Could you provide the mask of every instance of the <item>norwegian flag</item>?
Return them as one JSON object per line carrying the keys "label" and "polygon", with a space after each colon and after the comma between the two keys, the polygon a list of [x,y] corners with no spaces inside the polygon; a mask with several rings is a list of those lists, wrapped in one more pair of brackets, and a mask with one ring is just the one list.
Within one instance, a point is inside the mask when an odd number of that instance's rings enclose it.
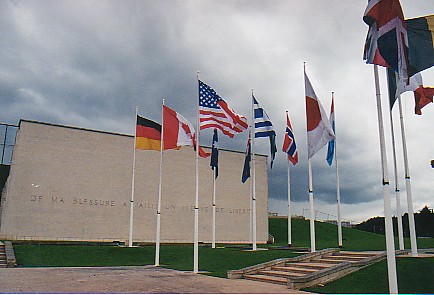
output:
{"label": "norwegian flag", "polygon": [[363,18],[364,22],[369,25],[369,29],[365,44],[364,53],[364,60],[369,64],[374,64],[393,69],[398,75],[401,80],[408,84],[408,39],[406,25],[403,12],[399,0],[369,0]]}
{"label": "norwegian flag", "polygon": [[298,162],[298,153],[296,148],[296,144],[289,117],[288,112],[286,112],[287,116],[287,124],[286,131],[284,137],[284,141],[282,151],[288,154],[288,160],[295,166]]}
{"label": "norwegian flag", "polygon": [[200,130],[208,128],[219,128],[223,133],[233,139],[235,133],[240,133],[246,130],[248,127],[247,119],[245,117],[235,113],[219,95],[210,87],[201,81],[199,79],[199,110]]}

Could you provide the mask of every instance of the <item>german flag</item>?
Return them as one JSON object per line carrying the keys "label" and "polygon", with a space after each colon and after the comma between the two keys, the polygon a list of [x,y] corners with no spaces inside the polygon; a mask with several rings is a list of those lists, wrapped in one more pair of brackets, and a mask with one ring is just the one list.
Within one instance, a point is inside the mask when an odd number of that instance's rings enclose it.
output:
{"label": "german flag", "polygon": [[135,148],[143,150],[153,150],[160,151],[161,139],[161,131],[162,126],[155,122],[137,115],[136,132],[136,144]]}

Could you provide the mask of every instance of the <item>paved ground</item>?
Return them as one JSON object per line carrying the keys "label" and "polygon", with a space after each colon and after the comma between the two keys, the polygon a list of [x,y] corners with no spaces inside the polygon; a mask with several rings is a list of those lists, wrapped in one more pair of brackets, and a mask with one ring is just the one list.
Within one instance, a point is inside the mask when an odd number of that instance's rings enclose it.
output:
{"label": "paved ground", "polygon": [[150,266],[143,267],[103,267],[93,268],[89,267],[69,268],[6,268],[0,269],[0,293],[191,293],[270,293],[274,294],[293,293],[304,293],[288,289],[284,286],[245,280],[233,280],[218,278],[202,275]]}

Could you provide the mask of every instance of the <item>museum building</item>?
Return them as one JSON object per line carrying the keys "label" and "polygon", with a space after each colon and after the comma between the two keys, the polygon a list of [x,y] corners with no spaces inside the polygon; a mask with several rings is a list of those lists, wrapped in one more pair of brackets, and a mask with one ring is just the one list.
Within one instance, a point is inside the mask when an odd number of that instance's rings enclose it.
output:
{"label": "museum building", "polygon": [[[5,240],[127,242],[129,236],[134,136],[122,134],[20,119],[17,130],[10,163],[1,163],[2,189],[0,208],[0,239]],[[180,149],[164,151],[162,171],[161,243],[193,243],[196,165],[194,148],[187,146]],[[219,149],[219,175],[216,181],[216,243],[248,243],[251,239],[251,200],[250,179],[245,183],[240,182],[246,153]],[[133,242],[155,243],[158,197],[160,152],[147,150],[136,150],[134,195]],[[213,180],[213,172],[210,166],[210,159],[199,158],[199,242],[211,243]],[[268,181],[267,155],[255,155],[256,170],[257,238],[258,243],[266,243],[268,238]],[[3,141],[3,149],[8,145]]]}

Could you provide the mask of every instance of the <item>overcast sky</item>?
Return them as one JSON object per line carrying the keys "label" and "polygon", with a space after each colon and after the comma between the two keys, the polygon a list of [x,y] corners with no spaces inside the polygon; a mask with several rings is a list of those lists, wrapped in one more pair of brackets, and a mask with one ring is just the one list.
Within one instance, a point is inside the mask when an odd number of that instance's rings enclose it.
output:
{"label": "overcast sky", "polygon": [[[200,71],[200,79],[215,89],[236,112],[250,118],[251,88],[262,107],[266,110],[276,129],[278,150],[274,166],[269,175],[269,210],[286,215],[286,156],[281,150],[286,121],[285,110],[289,111],[299,152],[299,164],[291,169],[293,213],[301,216],[308,205],[308,183],[303,62],[306,62],[307,73],[318,97],[326,110],[330,112],[331,92],[335,92],[336,127],[341,186],[342,215],[344,219],[358,221],[384,214],[376,105],[372,65],[366,65],[361,57],[368,26],[361,20],[368,1],[361,0],[341,1],[336,0],[224,1],[199,0],[189,1],[36,1],[2,0],[0,7],[0,122],[17,124],[20,118],[130,134],[134,134],[134,112],[137,105],[141,115],[161,122],[161,100],[194,123],[198,99],[197,71]],[[424,107],[422,116],[414,115],[414,101],[412,92],[402,96],[415,211],[426,205],[434,207],[434,171],[429,164],[434,157],[434,104]],[[335,168],[326,164],[326,147],[313,157],[313,183],[315,199],[315,209],[330,214],[336,214]],[[394,180],[385,70],[380,68],[389,173],[393,211],[395,207]],[[406,19],[434,13],[433,0],[401,0]],[[401,202],[405,212],[407,208],[399,124],[395,125]],[[246,148],[247,133],[240,134],[231,140],[220,133],[220,147],[242,151]],[[268,139],[257,139],[256,152],[269,155]],[[434,68],[421,72],[426,86],[434,85]],[[201,144],[211,145],[212,130],[201,132]],[[394,118],[399,119],[397,106],[393,110]]]}

